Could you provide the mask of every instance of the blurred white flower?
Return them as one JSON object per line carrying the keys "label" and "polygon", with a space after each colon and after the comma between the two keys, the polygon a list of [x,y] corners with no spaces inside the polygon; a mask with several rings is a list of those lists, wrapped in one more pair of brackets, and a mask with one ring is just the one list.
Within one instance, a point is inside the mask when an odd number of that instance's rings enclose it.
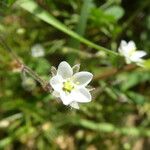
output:
{"label": "blurred white flower", "polygon": [[122,40],[118,49],[119,53],[123,56],[124,56],[127,64],[130,64],[131,62],[140,63],[143,61],[142,57],[146,55],[146,52],[142,50],[137,50],[135,43],[133,41],[129,41],[128,44],[126,41]]}
{"label": "blurred white flower", "polygon": [[33,78],[29,77],[23,77],[22,82],[22,86],[25,90],[29,91],[33,91],[31,90],[35,89],[36,85],[36,82]]}
{"label": "blurred white flower", "polygon": [[45,55],[45,51],[43,46],[40,44],[36,44],[32,46],[31,51],[31,55],[34,57],[43,57]]}
{"label": "blurred white flower", "polygon": [[16,32],[17,32],[17,34],[21,35],[25,33],[26,32],[25,28],[18,28]]}
{"label": "blurred white flower", "polygon": [[73,74],[73,70],[69,64],[66,62],[64,61],[59,64],[58,69],[56,75],[51,78],[50,80],[50,84],[54,90],[53,95],[60,98],[62,101],[64,105],[68,105],[74,108],[79,109],[79,107],[78,103],[83,103],[90,102],[91,100],[91,95],[89,91],[86,87],[92,79],[93,77],[93,75],[89,72],[84,71]]}
{"label": "blurred white flower", "polygon": [[5,128],[9,126],[10,124],[11,123],[7,120],[1,120],[0,123],[0,128]]}

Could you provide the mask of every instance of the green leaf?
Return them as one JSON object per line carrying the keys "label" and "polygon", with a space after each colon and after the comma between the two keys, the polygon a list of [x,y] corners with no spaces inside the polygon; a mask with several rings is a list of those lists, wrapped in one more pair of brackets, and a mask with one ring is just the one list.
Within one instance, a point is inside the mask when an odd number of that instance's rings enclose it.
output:
{"label": "green leaf", "polygon": [[118,20],[123,17],[124,13],[124,11],[122,7],[118,6],[112,6],[108,8],[105,10],[105,12],[108,16],[109,15],[113,16],[115,20]]}
{"label": "green leaf", "polygon": [[99,123],[88,120],[82,119],[78,119],[72,122],[73,123],[82,127],[98,132],[103,133],[101,132],[110,133],[117,133],[122,135],[133,136],[141,136],[141,135],[145,136],[150,137],[150,130],[148,128],[146,129],[139,127],[119,127],[114,125],[110,123],[103,122]]}
{"label": "green leaf", "polygon": [[98,45],[84,38],[71,30],[66,26],[46,11],[40,7],[39,7],[37,3],[31,0],[20,0],[19,2],[18,0],[18,5],[24,9],[35,15],[37,17],[49,24],[56,28],[72,37],[89,46],[96,49],[96,50],[100,50],[104,51],[109,54],[117,56],[119,56],[119,54],[115,52],[108,50],[108,49]]}
{"label": "green leaf", "polygon": [[123,80],[124,80],[121,85],[120,85],[122,90],[125,91],[126,91],[141,83],[148,81],[150,81],[150,78],[149,73],[150,75],[149,71],[144,71],[144,73],[142,72],[136,71],[138,72],[134,72],[129,74],[124,74],[123,76]]}
{"label": "green leaf", "polygon": [[6,146],[13,142],[13,140],[12,136],[8,137],[7,137],[0,140],[0,149],[6,148]]}
{"label": "green leaf", "polygon": [[[87,0],[85,1],[83,0],[83,4],[82,6],[80,15],[77,26],[76,27],[76,33],[77,33],[82,36],[83,36],[86,28],[88,17],[92,7],[93,7],[93,5],[92,0]],[[73,48],[79,48],[80,42],[78,40],[72,39],[71,40],[70,44],[71,44]]]}
{"label": "green leaf", "polygon": [[144,103],[146,100],[144,96],[140,94],[133,92],[129,91],[131,92],[127,92],[127,94],[131,99],[131,100],[137,104],[144,104]]}
{"label": "green leaf", "polygon": [[103,25],[103,26],[106,25],[104,26],[109,26],[111,24],[115,22],[115,20],[113,16],[104,12],[102,9],[98,8],[93,8],[91,12],[91,17],[92,23],[93,23],[98,26],[99,26],[99,27]]}
{"label": "green leaf", "polygon": [[148,59],[144,61],[142,65],[143,65],[145,69],[150,69],[150,59]]}
{"label": "green leaf", "polygon": [[[77,33],[81,36],[83,36],[85,32],[86,28],[89,15],[90,12],[92,7],[93,7],[93,5],[92,0],[83,0],[82,8],[81,9],[80,16],[78,22],[76,26],[76,30],[75,28],[76,33]],[[70,47],[78,49],[80,48],[80,41],[73,38],[71,38],[71,40],[69,42]],[[74,63],[75,60],[77,56],[77,54],[75,55],[69,56],[68,59],[70,62]]]}
{"label": "green leaf", "polygon": [[9,6],[13,4],[16,0],[6,0],[2,1],[2,4],[6,5],[10,5]]}

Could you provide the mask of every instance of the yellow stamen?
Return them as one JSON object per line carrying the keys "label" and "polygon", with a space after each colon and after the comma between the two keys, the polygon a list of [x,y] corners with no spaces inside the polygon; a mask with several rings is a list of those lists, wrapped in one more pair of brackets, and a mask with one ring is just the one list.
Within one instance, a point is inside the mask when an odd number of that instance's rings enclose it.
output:
{"label": "yellow stamen", "polygon": [[74,86],[72,82],[71,81],[67,81],[66,82],[65,81],[63,85],[63,89],[65,92],[69,92],[70,93],[74,88]]}

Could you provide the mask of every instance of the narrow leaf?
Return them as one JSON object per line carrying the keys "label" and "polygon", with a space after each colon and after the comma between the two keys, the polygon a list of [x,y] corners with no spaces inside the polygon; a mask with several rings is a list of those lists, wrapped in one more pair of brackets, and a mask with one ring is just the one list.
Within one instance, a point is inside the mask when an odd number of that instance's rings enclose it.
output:
{"label": "narrow leaf", "polygon": [[36,16],[42,20],[46,22],[56,28],[67,34],[72,37],[89,46],[96,49],[96,50],[100,50],[104,51],[109,54],[119,56],[118,53],[111,51],[90,41],[86,39],[74,32],[67,28],[68,27],[64,25],[64,24],[60,22],[54,17],[46,11],[39,6],[38,5],[37,3],[31,0],[20,0],[19,2],[18,0],[18,5],[24,9],[28,11]]}

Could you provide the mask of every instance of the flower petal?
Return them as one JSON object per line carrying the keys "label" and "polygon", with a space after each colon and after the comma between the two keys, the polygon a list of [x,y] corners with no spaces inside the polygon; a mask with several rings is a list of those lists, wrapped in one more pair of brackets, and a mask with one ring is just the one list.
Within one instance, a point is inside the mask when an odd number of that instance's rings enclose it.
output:
{"label": "flower petal", "polygon": [[76,109],[79,109],[79,106],[77,102],[73,102],[69,105],[72,107]]}
{"label": "flower petal", "polygon": [[118,49],[118,50],[120,53],[120,54],[124,55],[124,52],[127,50],[125,49],[127,46],[127,42],[124,40],[122,40]]}
{"label": "flower petal", "polygon": [[124,40],[121,40],[121,46],[127,46],[128,43]]}
{"label": "flower petal", "polygon": [[34,57],[41,57],[45,55],[45,51],[42,45],[40,44],[35,44],[31,49],[31,55]]}
{"label": "flower petal", "polygon": [[128,44],[125,40],[121,40],[120,47],[122,48],[127,46]]}
{"label": "flower petal", "polygon": [[89,91],[85,88],[79,88],[81,89],[77,89],[73,91],[72,92],[70,95],[71,98],[72,96],[73,101],[84,103],[92,101],[91,100],[91,95]]}
{"label": "flower petal", "polygon": [[79,72],[73,75],[73,80],[74,84],[75,84],[79,86],[85,86],[92,80],[93,76],[90,72],[86,72],[82,71],[84,72]]}
{"label": "flower petal", "polygon": [[70,78],[73,74],[73,71],[71,67],[67,62],[64,61],[60,63],[58,67],[57,75],[59,75],[64,79]]}
{"label": "flower petal", "polygon": [[135,41],[129,41],[128,44],[128,49],[134,51],[132,50],[136,50],[136,46],[134,42]]}
{"label": "flower petal", "polygon": [[63,81],[60,76],[57,75],[53,77],[50,79],[50,84],[55,91],[60,92],[62,90],[63,82]]}
{"label": "flower petal", "polygon": [[68,105],[72,103],[73,101],[71,94],[66,94],[65,92],[61,92],[60,94],[60,98],[62,101],[64,105]]}
{"label": "flower petal", "polygon": [[137,62],[143,60],[141,58],[146,55],[146,52],[144,51],[135,51],[130,58],[132,61]]}
{"label": "flower petal", "polygon": [[126,41],[122,40],[120,45],[118,49],[118,50],[120,53],[122,55],[126,57],[129,57],[131,54],[132,53],[136,50],[136,46],[134,42],[133,41],[129,41],[128,44]]}

